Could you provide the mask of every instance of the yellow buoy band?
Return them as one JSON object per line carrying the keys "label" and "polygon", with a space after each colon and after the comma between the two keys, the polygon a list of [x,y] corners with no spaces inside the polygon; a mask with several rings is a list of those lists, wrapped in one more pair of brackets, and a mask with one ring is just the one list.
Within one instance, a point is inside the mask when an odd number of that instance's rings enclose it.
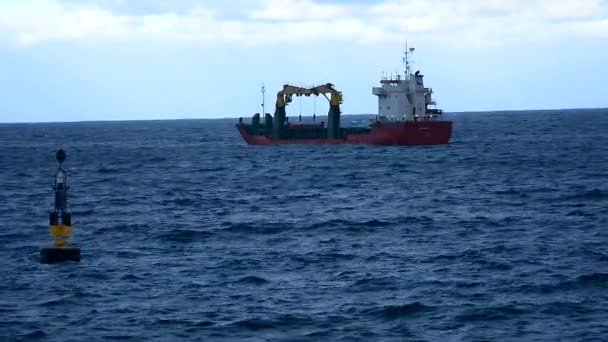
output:
{"label": "yellow buoy band", "polygon": [[58,224],[60,225],[51,225],[49,229],[50,235],[54,237],[66,237],[71,235],[72,234],[72,230],[71,226],[62,224]]}

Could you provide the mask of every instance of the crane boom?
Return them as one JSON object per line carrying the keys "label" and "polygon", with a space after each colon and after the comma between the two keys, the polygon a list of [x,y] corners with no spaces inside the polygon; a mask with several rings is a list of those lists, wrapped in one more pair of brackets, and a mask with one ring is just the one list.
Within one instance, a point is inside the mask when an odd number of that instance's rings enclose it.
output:
{"label": "crane boom", "polygon": [[[333,84],[329,83],[324,84],[308,88],[284,84],[283,89],[278,92],[277,96],[275,112],[273,124],[272,133],[274,139],[281,139],[284,135],[287,120],[285,107],[292,101],[292,95],[300,96],[323,95],[328,101],[330,105],[327,122],[326,135],[327,139],[336,139],[340,137],[340,106],[343,102],[342,93],[334,88]],[[330,97],[326,96],[330,93]]]}
{"label": "crane boom", "polygon": [[[335,90],[332,83],[327,83],[318,86],[307,88],[285,84],[281,90],[277,93],[277,98],[276,107],[283,107],[292,101],[292,95],[300,96],[304,95],[305,96],[316,95],[314,96],[322,95],[333,105],[337,105],[342,104],[342,92]],[[331,94],[331,98],[330,98],[325,94]]]}

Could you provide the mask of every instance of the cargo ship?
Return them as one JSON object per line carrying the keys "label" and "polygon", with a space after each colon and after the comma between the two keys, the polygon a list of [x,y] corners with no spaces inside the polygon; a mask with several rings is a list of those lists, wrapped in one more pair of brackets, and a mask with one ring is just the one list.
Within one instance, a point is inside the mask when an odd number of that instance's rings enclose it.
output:
{"label": "cargo ship", "polygon": [[[415,49],[406,47],[403,58],[405,69],[404,74],[382,75],[379,87],[372,87],[372,93],[378,97],[378,115],[365,127],[340,127],[341,112],[340,106],[343,102],[342,92],[338,91],[332,83],[328,83],[311,87],[304,87],[286,84],[277,94],[274,116],[265,112],[264,94],[265,90],[262,85],[262,116],[258,113],[254,114],[250,123],[245,123],[241,117],[236,127],[246,143],[252,145],[287,144],[339,144],[418,145],[449,144],[452,133],[452,121],[442,119],[442,110],[436,108],[436,103],[432,96],[433,90],[424,86],[423,76],[419,71],[411,72],[411,57]],[[329,101],[329,110],[326,122],[316,122],[316,114],[313,114],[313,122],[304,123],[300,114],[296,123],[290,123],[286,113],[286,106],[292,102],[294,94],[297,97],[323,96]]]}

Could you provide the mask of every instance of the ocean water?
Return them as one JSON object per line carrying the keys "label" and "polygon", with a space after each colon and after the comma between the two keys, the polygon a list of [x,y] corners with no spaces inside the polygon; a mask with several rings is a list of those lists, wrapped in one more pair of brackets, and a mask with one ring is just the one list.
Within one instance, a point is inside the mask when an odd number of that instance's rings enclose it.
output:
{"label": "ocean water", "polygon": [[[246,146],[233,127],[236,120],[201,120],[19,124],[0,125],[0,217],[4,223],[0,233],[0,341],[281,341],[607,341],[608,330],[608,109],[448,114],[454,122],[453,143],[445,146]],[[66,151],[76,244],[82,248],[82,262],[41,265],[38,258],[40,248],[50,244],[47,219],[53,200],[51,185],[57,165],[53,155],[61,144]]]}

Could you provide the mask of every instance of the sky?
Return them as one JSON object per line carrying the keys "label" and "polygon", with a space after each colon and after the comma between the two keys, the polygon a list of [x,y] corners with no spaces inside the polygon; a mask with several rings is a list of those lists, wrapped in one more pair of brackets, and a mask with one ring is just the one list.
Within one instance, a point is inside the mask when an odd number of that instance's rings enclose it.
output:
{"label": "sky", "polygon": [[[310,86],[331,81],[344,95],[343,114],[376,114],[378,100],[371,92],[383,73],[403,72],[401,60],[407,36],[408,46],[415,47],[414,64],[425,76],[426,85],[432,87],[439,107],[448,112],[608,107],[607,85],[608,73],[608,0],[233,0],[0,0],[0,122],[26,122],[247,117],[261,110],[261,84],[265,85],[266,111],[272,113],[276,92],[286,83]],[[323,114],[328,110],[327,100],[321,98],[296,100],[287,108],[289,116]]]}

